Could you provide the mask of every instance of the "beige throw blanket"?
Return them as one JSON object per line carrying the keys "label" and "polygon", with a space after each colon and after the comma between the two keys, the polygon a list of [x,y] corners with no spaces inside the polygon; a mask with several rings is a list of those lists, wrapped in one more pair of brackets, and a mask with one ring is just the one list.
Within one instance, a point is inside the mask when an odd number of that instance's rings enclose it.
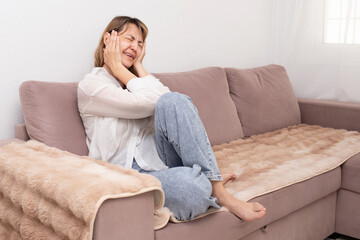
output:
{"label": "beige throw blanket", "polygon": [[[169,211],[163,207],[164,201],[164,195],[158,180],[151,176],[139,173],[133,170],[128,170],[86,157],[81,157],[49,147],[34,141],[30,141],[24,144],[11,144],[0,148],[0,235],[7,239],[91,239],[95,215],[100,205],[105,199],[136,195],[148,191],[155,191],[155,230],[167,224],[169,218]],[[226,185],[227,190],[238,198],[246,201],[253,198],[307,179],[336,168],[350,157],[360,152],[360,133],[301,124],[283,129],[234,141],[213,147],[221,172],[233,172],[239,176],[237,180]],[[199,218],[215,211],[212,209]]]}
{"label": "beige throw blanket", "polygon": [[[24,144],[13,143],[0,148],[0,239],[32,239],[36,240],[61,239],[91,239],[95,216],[100,206],[106,199],[127,197],[150,191],[154,191],[154,210],[161,209],[164,203],[164,195],[159,181],[150,175],[142,174],[134,170],[127,170],[101,161],[97,161],[87,157],[82,157],[50,147],[35,141],[29,141]],[[168,222],[169,215],[164,214],[156,223],[161,227]]]}
{"label": "beige throw blanket", "polygon": [[246,139],[241,139],[213,147],[214,152],[217,158],[219,167],[223,173],[234,172],[238,177],[235,182],[230,182],[225,185],[227,190],[239,199],[247,201],[253,198],[305,180],[329,171],[339,166],[352,156],[360,152],[360,133],[355,131],[349,131],[329,128],[313,125],[301,124],[263,134],[252,136]]}

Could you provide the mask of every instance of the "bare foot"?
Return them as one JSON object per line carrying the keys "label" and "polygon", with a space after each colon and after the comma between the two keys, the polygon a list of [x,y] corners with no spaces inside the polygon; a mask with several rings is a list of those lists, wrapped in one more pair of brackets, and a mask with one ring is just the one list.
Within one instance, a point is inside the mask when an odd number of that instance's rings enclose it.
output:
{"label": "bare foot", "polygon": [[234,181],[237,177],[235,174],[231,173],[223,173],[225,174],[221,174],[223,181],[223,185],[225,185],[228,181],[232,180],[230,181]]}
{"label": "bare foot", "polygon": [[246,202],[239,200],[226,191],[222,182],[212,181],[213,191],[213,196],[217,198],[220,205],[225,207],[231,212],[240,218],[247,222],[250,222],[264,217],[266,212],[266,208],[260,204],[256,202]]}
{"label": "bare foot", "polygon": [[236,215],[240,218],[247,222],[250,222],[261,218],[265,216],[266,210],[267,209],[260,204],[256,202],[244,202],[237,199],[233,197],[234,199],[230,201],[232,203],[224,203],[224,206],[228,208],[228,210]]}

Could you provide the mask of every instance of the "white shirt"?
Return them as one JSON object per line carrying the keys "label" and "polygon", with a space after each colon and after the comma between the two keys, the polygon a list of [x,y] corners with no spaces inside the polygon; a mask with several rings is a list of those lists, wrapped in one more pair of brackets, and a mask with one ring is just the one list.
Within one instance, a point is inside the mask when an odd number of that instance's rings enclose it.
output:
{"label": "white shirt", "polygon": [[86,142],[89,149],[89,156],[93,158],[106,161],[110,163],[120,165],[128,169],[132,167],[133,158],[135,158],[139,166],[145,170],[154,171],[168,168],[158,156],[155,143],[154,124],[154,112],[157,101],[161,95],[170,91],[157,79],[151,75],[141,78],[135,78],[130,80],[127,85],[127,89],[123,89],[117,80],[112,76],[103,68],[94,68],[92,72],[86,75],[84,79],[78,83],[78,107],[86,132]]}

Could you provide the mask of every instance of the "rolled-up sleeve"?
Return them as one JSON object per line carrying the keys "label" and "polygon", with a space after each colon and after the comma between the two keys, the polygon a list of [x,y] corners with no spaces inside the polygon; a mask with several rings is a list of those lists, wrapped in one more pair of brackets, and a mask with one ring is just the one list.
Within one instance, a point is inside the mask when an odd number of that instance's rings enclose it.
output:
{"label": "rolled-up sleeve", "polygon": [[105,83],[91,76],[87,76],[84,80],[79,83],[78,88],[78,107],[81,114],[86,115],[109,117],[132,119],[136,119],[148,117],[154,114],[156,104],[161,95],[162,95],[170,90],[151,74],[143,78],[135,78],[130,80],[127,85],[127,90],[110,83]]}

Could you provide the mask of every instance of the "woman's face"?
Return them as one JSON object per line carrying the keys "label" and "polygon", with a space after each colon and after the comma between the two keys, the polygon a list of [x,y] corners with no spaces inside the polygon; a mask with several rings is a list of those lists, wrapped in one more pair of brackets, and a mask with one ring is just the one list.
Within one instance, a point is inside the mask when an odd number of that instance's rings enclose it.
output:
{"label": "woman's face", "polygon": [[126,68],[130,68],[135,62],[140,55],[144,46],[143,39],[141,31],[137,26],[133,24],[129,24],[129,25],[126,30],[120,33],[119,32],[120,40],[120,47],[122,63]]}

